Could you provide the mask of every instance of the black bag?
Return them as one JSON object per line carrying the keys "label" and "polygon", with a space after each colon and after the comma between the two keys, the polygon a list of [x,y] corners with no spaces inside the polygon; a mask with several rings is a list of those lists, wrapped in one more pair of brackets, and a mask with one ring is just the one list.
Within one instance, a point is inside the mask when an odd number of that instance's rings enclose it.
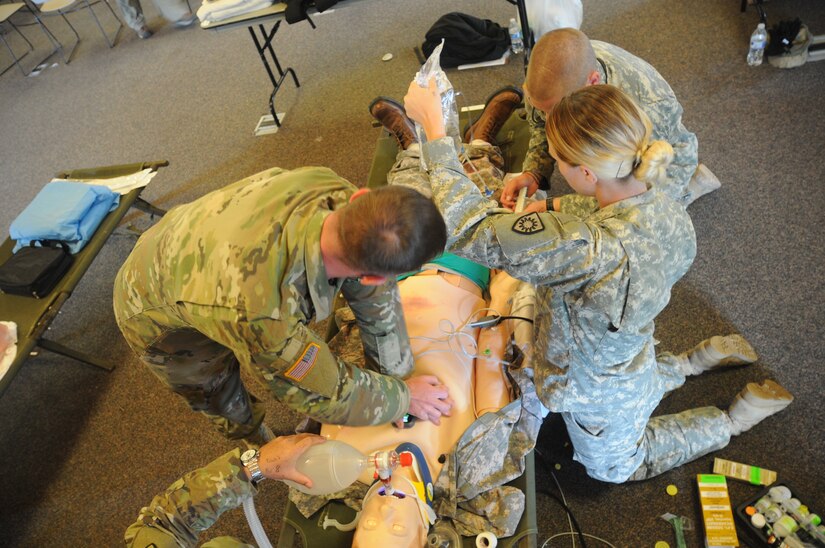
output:
{"label": "black bag", "polygon": [[441,68],[453,68],[463,64],[499,59],[508,50],[510,43],[508,29],[488,19],[482,19],[466,14],[458,12],[453,12],[442,16],[433,25],[426,34],[422,49],[426,57],[430,56],[443,37],[445,42],[441,55],[440,64]]}
{"label": "black bag", "polygon": [[41,298],[47,295],[56,285],[71,266],[73,259],[68,247],[64,242],[47,240],[39,241],[42,247],[35,247],[35,242],[31,242],[30,246],[21,249],[0,266],[0,291],[10,294],[30,296]]}

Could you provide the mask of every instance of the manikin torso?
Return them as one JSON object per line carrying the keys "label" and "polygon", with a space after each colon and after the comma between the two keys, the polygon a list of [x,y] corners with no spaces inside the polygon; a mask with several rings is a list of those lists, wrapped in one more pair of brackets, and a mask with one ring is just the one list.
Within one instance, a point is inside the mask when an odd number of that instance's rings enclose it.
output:
{"label": "manikin torso", "polygon": [[[403,442],[413,443],[423,451],[433,481],[441,471],[439,456],[452,450],[467,427],[475,421],[480,411],[500,409],[510,401],[509,388],[498,363],[509,335],[503,326],[487,331],[479,349],[472,342],[478,338],[479,328],[462,328],[463,335],[448,337],[447,333],[456,330],[470,319],[476,319],[489,313],[483,310],[487,305],[478,289],[465,283],[458,286],[458,274],[440,273],[436,275],[415,275],[398,283],[411,345],[415,358],[415,375],[436,375],[447,388],[454,403],[450,416],[442,416],[438,426],[428,421],[416,421],[411,428],[399,429],[390,424],[364,427],[323,425],[321,434],[329,439],[340,439],[366,454],[381,450],[393,450]],[[373,490],[365,500],[353,546],[424,547],[429,526],[412,494],[405,498],[382,495]],[[393,486],[409,494],[411,485],[404,478],[416,480],[410,468],[397,468],[393,474]],[[367,469],[358,479],[365,484],[373,484],[373,469]],[[489,347],[491,360],[471,358],[476,352],[482,353]],[[504,289],[513,290],[512,284]]]}

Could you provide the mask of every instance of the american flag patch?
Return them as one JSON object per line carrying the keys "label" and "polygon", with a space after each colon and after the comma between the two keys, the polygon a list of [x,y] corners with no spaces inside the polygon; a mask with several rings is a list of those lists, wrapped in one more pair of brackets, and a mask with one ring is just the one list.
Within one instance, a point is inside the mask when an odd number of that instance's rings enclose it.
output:
{"label": "american flag patch", "polygon": [[319,345],[315,343],[310,343],[304,351],[299,360],[288,369],[284,374],[285,377],[297,381],[301,381],[309,372],[315,363],[320,349]]}

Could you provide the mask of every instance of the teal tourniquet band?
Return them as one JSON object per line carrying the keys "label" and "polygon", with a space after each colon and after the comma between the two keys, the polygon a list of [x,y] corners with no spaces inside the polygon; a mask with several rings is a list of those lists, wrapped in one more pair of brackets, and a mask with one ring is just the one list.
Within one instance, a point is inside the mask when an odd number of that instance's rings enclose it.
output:
{"label": "teal tourniquet band", "polygon": [[[444,268],[444,270],[462,275],[480,287],[484,291],[488,288],[490,277],[489,269],[472,261],[463,258],[449,253],[444,253],[424,265],[436,265]],[[398,276],[398,282],[416,274],[420,271],[415,271]]]}

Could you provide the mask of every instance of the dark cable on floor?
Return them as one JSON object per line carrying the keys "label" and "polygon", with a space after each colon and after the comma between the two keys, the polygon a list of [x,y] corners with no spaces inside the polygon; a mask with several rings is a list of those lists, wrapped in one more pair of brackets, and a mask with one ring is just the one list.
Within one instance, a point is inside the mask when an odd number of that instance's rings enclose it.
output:
{"label": "dark cable on floor", "polygon": [[[585,540],[585,536],[571,510],[565,502],[556,495],[547,490],[537,490],[537,492],[547,495],[553,499],[565,510],[571,521],[575,530],[579,537],[582,548],[588,548]],[[533,450],[539,458],[543,467],[547,470],[551,470],[540,451],[537,448]]]}

